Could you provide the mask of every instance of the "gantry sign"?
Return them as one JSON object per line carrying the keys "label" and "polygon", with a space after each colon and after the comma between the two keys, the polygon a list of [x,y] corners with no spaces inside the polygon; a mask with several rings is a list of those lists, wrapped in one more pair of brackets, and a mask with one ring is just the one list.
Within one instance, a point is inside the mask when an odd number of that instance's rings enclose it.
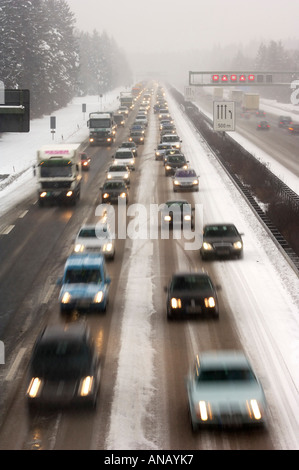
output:
{"label": "gantry sign", "polygon": [[233,71],[189,71],[189,85],[192,86],[283,86],[289,86],[294,80],[299,79],[299,72],[294,71],[276,72],[254,71],[237,72]]}
{"label": "gantry sign", "polygon": [[0,133],[5,132],[29,132],[30,128],[30,95],[29,90],[13,89],[5,89],[3,82],[0,80]]}

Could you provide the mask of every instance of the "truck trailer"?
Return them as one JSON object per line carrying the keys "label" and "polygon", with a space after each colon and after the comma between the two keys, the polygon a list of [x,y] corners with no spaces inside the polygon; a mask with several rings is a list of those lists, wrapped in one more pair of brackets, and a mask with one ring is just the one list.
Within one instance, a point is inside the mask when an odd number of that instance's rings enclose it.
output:
{"label": "truck trailer", "polygon": [[110,145],[114,142],[116,131],[117,126],[115,122],[113,112],[93,112],[89,114],[89,119],[87,125],[89,128],[89,141],[90,145]]}
{"label": "truck trailer", "polygon": [[249,113],[258,111],[259,109],[259,94],[249,93],[244,93],[242,103],[242,111],[245,112],[249,112]]}
{"label": "truck trailer", "polygon": [[41,147],[37,152],[37,169],[38,197],[39,205],[43,206],[46,201],[52,201],[65,203],[68,202],[74,204],[79,200],[80,196],[81,181],[82,177],[81,170],[81,160],[82,144],[50,144]]}

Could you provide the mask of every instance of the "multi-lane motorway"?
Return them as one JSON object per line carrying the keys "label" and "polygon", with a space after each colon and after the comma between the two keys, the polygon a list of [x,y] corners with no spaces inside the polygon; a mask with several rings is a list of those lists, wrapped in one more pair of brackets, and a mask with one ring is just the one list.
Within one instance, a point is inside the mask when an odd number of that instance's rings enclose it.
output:
{"label": "multi-lane motorway", "polygon": [[[71,250],[74,236],[84,222],[97,220],[96,209],[99,204],[100,186],[114,150],[127,138],[134,111],[125,127],[119,131],[113,148],[95,147],[86,149],[92,158],[90,171],[85,173],[80,203],[75,207],[38,208],[35,194],[2,217],[1,226],[8,229],[0,238],[0,336],[5,344],[6,363],[1,369],[0,449],[151,449],[298,449],[298,398],[295,351],[298,331],[296,289],[298,278],[280,255],[234,187],[169,94],[169,106],[183,144],[183,150],[200,176],[200,193],[187,193],[182,196],[202,210],[204,220],[232,221],[244,233],[245,252],[243,260],[202,262],[197,249],[186,249],[186,240],[150,238],[151,208],[173,197],[171,179],[165,177],[162,163],[154,160],[154,150],[159,140],[158,117],[151,111],[144,146],[140,146],[130,190],[130,207],[135,203],[145,210],[146,217],[140,218],[137,213],[138,206],[128,208],[127,217],[128,237],[116,239],[116,258],[108,264],[111,283],[109,306],[105,314],[90,314],[73,318],[72,321],[87,321],[103,361],[97,410],[76,409],[41,411],[33,415],[28,413],[25,398],[27,382],[26,372],[31,349],[43,325],[66,321],[59,314],[57,279],[61,274],[66,259]],[[196,352],[210,349],[242,349],[250,358],[263,384],[269,405],[269,422],[266,429],[205,430],[197,434],[192,433],[188,414],[185,377]],[[166,301],[164,288],[174,271],[205,269],[219,286],[220,316],[218,321],[207,319],[168,322],[166,318]],[[141,221],[148,227],[147,235],[139,238]]]}

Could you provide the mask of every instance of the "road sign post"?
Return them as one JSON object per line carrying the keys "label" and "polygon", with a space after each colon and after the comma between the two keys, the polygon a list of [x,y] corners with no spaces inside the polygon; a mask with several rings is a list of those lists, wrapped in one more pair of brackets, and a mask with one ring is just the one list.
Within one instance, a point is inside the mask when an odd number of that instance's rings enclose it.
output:
{"label": "road sign post", "polygon": [[213,125],[214,131],[219,131],[223,132],[228,131],[235,131],[235,101],[213,101]]}

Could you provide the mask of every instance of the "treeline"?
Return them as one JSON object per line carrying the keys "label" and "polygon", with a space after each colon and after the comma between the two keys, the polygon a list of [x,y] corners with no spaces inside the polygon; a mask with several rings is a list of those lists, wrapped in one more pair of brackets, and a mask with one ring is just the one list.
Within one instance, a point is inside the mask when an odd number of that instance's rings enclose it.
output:
{"label": "treeline", "polygon": [[105,93],[119,85],[125,85],[130,82],[130,70],[125,57],[114,41],[106,33],[100,34],[94,31],[92,35],[78,32],[75,27],[76,20],[66,0],[0,0],[0,80],[4,82],[6,88],[30,89],[31,117],[39,117],[45,114],[50,114],[55,110],[64,106],[76,95]]}

